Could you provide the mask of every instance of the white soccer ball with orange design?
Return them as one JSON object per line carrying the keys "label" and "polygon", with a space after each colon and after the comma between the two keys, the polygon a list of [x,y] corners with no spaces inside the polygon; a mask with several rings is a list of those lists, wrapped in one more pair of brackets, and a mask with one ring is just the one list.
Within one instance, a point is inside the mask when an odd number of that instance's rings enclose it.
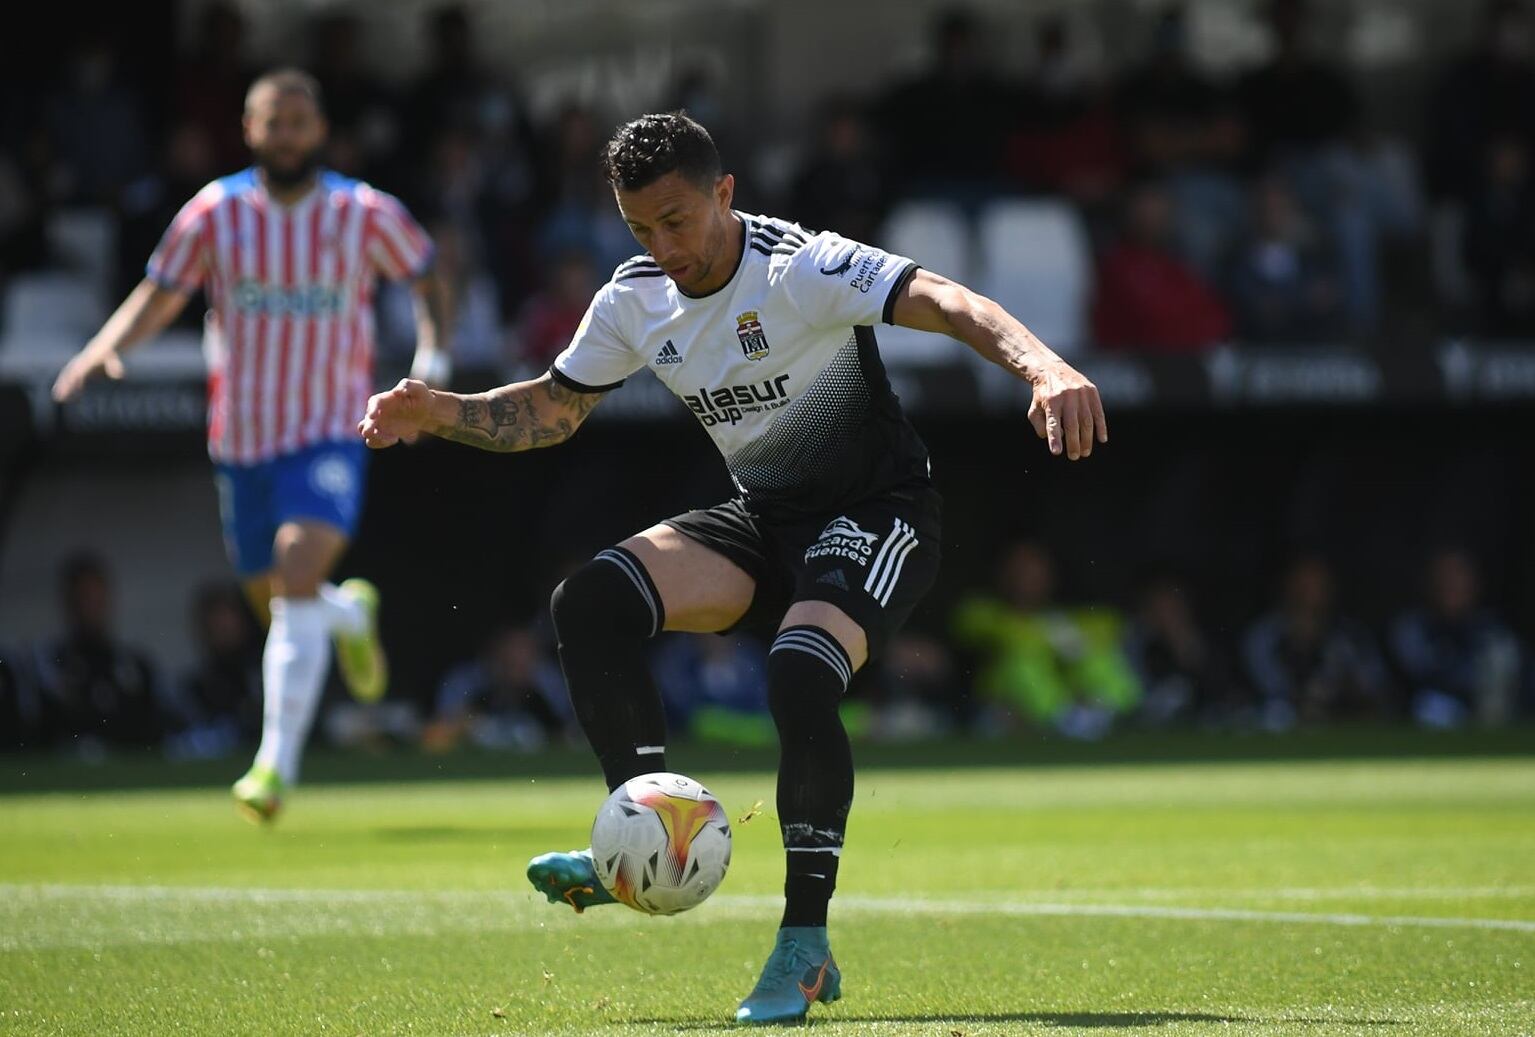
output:
{"label": "white soccer ball with orange design", "polygon": [[620,902],[648,914],[669,915],[686,911],[703,902],[721,884],[730,863],[732,839],[725,808],[705,787],[685,776],[664,771],[634,777],[612,792],[599,810],[592,828],[591,850],[597,875],[605,888]]}

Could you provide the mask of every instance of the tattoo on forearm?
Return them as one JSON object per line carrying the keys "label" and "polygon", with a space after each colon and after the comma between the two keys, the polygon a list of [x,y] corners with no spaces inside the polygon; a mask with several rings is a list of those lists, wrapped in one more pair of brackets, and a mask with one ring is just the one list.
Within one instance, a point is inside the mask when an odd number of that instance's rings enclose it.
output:
{"label": "tattoo on forearm", "polygon": [[554,445],[569,438],[605,394],[575,392],[548,380],[510,386],[462,399],[456,424],[433,430],[440,437],[489,450],[509,452]]}

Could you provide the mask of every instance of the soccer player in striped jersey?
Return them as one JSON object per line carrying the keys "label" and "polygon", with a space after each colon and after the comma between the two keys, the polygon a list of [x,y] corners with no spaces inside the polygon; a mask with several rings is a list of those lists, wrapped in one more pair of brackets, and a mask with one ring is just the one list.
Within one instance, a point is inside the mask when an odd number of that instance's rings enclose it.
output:
{"label": "soccer player in striped jersey", "polygon": [[355,697],[373,702],[383,695],[388,674],[377,633],[377,592],[368,581],[327,582],[356,527],[362,505],[366,452],[354,431],[372,388],[374,337],[372,299],[378,277],[411,281],[416,304],[417,344],[413,376],[438,383],[446,379],[445,337],[431,241],[397,199],[318,166],[327,131],[317,81],[299,70],[279,70],[258,78],[247,94],[243,126],[254,166],[209,184],[182,208],[149,261],[146,277],[55,381],[54,397],[67,402],[97,373],[122,377],[121,354],[162,332],[200,288],[209,302],[204,347],[210,358],[208,446],[214,462],[227,550],[259,615],[270,620],[263,661],[264,701],[263,736],[252,768],[232,787],[237,806],[251,819],[271,820],[294,781],[334,647],[342,675]]}
{"label": "soccer player in striped jersey", "polygon": [[[360,431],[378,449],[426,433],[492,450],[515,451],[563,442],[623,379],[645,365],[685,403],[722,452],[739,495],[725,504],[673,517],[599,554],[555,589],[552,608],[569,695],[610,789],[639,774],[666,770],[664,713],[646,664],[645,642],[661,630],[708,632],[755,627],[773,637],[767,663],[770,704],[781,744],[777,804],[786,857],[785,912],[762,978],[736,1011],[743,1023],[781,1022],[804,1017],[812,1003],[839,997],[842,974],[831,957],[826,925],[854,789],[852,758],[837,706],[853,674],[887,645],[937,575],[942,512],[924,446],[893,394],[878,352],[872,325],[886,322],[953,336],[1018,377],[1032,399],[1028,419],[1053,452],[1077,461],[1108,437],[1098,390],[995,303],[880,248],[732,208],[733,185],[706,130],[682,113],[644,116],[620,128],[605,150],[605,165],[620,211],[646,253],[620,265],[595,297],[572,342],[543,377],[470,396],[438,392],[410,379],[371,400]],[[614,900],[598,881],[589,850],[545,854],[529,862],[528,877],[551,900],[581,909]]]}

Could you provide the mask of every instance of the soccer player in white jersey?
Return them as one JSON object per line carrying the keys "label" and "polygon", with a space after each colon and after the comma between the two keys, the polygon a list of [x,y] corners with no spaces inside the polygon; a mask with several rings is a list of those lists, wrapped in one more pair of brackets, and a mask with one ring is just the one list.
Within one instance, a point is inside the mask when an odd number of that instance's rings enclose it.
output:
{"label": "soccer player in white jersey", "polygon": [[[645,665],[645,641],[661,631],[718,632],[745,626],[775,632],[768,660],[771,710],[781,738],[777,804],[786,854],[785,913],[760,982],[736,1011],[740,1022],[779,1022],[804,1017],[811,1003],[839,997],[842,976],[831,955],[825,926],[853,793],[853,763],[837,705],[853,674],[883,649],[936,577],[941,513],[925,448],[890,389],[872,329],[880,321],[953,336],[1020,378],[1032,396],[1028,419],[1054,455],[1085,459],[1108,434],[1097,390],[995,303],[877,247],[732,209],[733,186],[704,127],[676,112],[642,117],[618,129],[603,158],[619,209],[646,253],[622,264],[595,297],[571,344],[543,377],[474,395],[453,395],[409,379],[371,400],[360,432],[375,449],[429,434],[492,450],[513,451],[556,444],[570,437],[607,392],[645,365],[684,401],[723,453],[739,495],[723,505],[670,518],[599,554],[554,590],[552,609],[571,700],[611,789],[638,774],[666,770],[663,706]],[[535,857],[527,875],[551,900],[582,909],[612,900],[595,876],[589,850]]]}
{"label": "soccer player in white jersey", "polygon": [[281,70],[260,77],[247,94],[243,125],[255,166],[209,184],[182,208],[148,263],[147,276],[58,377],[53,396],[67,402],[97,373],[122,377],[121,354],[161,332],[201,288],[209,301],[205,340],[210,360],[209,452],[215,464],[226,547],[257,613],[271,620],[263,657],[264,732],[253,766],[232,788],[237,806],[252,820],[271,820],[294,781],[335,643],[342,675],[355,697],[372,702],[384,694],[387,675],[376,627],[377,591],[363,579],[332,586],[327,580],[356,527],[362,505],[366,455],[354,429],[372,389],[373,294],[378,276],[413,282],[419,335],[413,373],[432,382],[446,378],[446,364],[431,241],[395,198],[318,166],[327,131],[316,80],[301,71]]}

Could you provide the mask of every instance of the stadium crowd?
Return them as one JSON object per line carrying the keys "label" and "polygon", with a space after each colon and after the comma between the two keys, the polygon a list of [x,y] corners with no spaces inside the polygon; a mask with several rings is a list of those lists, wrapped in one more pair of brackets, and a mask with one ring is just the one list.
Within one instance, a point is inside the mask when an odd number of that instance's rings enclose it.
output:
{"label": "stadium crowd", "polygon": [[[1001,70],[981,17],[957,8],[934,23],[927,68],[861,96],[826,97],[790,176],[759,175],[773,138],[737,132],[716,80],[700,67],[679,73],[668,103],[693,108],[716,128],[728,164],[740,172],[742,204],[877,242],[899,202],[939,197],[971,215],[996,196],[1045,195],[1074,205],[1097,259],[1090,320],[1093,343],[1111,349],[1189,353],[1223,342],[1384,341],[1429,304],[1440,327],[1511,338],[1535,332],[1535,40],[1528,11],[1516,0],[1487,2],[1473,48],[1430,76],[1413,140],[1376,127],[1348,69],[1320,48],[1305,0],[1270,0],[1263,8],[1273,46],[1266,62],[1222,80],[1195,63],[1186,12],[1176,3],[1153,14],[1145,52],[1113,69],[1087,58],[1081,25],[1063,14],[1039,17],[1027,71]],[[543,365],[565,342],[596,285],[636,248],[616,215],[593,159],[610,121],[629,113],[596,112],[575,100],[534,121],[511,71],[476,50],[472,13],[450,5],[429,12],[423,30],[428,59],[414,80],[396,88],[369,71],[365,18],[341,9],[316,17],[303,63],[320,78],[333,128],[328,164],[399,194],[433,231],[452,296],[460,367],[502,370]],[[196,41],[159,97],[133,78],[109,37],[82,34],[53,82],[12,94],[0,126],[0,278],[52,264],[46,229],[52,215],[75,206],[105,207],[117,215],[118,286],[127,290],[177,207],[208,180],[247,164],[236,118],[255,67],[239,9],[216,3],[205,7]],[[409,305],[384,297],[386,344],[408,351]]]}
{"label": "stadium crowd", "polygon": [[[860,738],[896,740],[958,735],[997,737],[1030,730],[1092,741],[1119,727],[1279,732],[1327,723],[1409,721],[1430,729],[1509,725],[1535,713],[1535,660],[1509,624],[1482,599],[1479,565],[1467,550],[1449,545],[1423,561],[1421,600],[1375,626],[1352,617],[1339,599],[1332,568],[1320,554],[1298,554],[1284,571],[1268,608],[1231,639],[1216,636],[1175,576],[1147,578],[1129,604],[1077,600],[1058,584],[1055,560],[1043,543],[1020,540],[997,558],[995,586],[968,593],[937,630],[903,632],[879,663],[857,677],[844,707],[850,730]],[[261,634],[236,585],[212,583],[197,593],[189,614],[200,656],[193,668],[173,675],[114,633],[113,576],[104,560],[86,553],[69,559],[59,575],[60,629],[56,638],[0,652],[0,747],[96,756],[120,748],[161,748],[176,758],[221,756],[245,748],[261,731]],[[377,706],[360,706],[332,690],[320,730],[333,744],[417,744],[433,752],[466,745],[522,752],[577,738],[546,615],[495,627],[478,656],[448,668],[436,689],[412,699],[407,688]],[[673,729],[696,739],[739,745],[773,745],[776,736],[768,710],[764,646],[745,636],[664,635],[651,656]]]}
{"label": "stadium crowd", "polygon": [[[1436,327],[1506,339],[1535,334],[1535,28],[1520,2],[1486,3],[1475,47],[1436,72],[1414,141],[1373,127],[1346,69],[1312,48],[1303,0],[1273,0],[1265,9],[1275,46],[1268,61],[1228,81],[1208,75],[1192,58],[1186,14],[1177,4],[1157,13],[1147,52],[1110,75],[1083,59],[1069,19],[1041,17],[1027,75],[1004,74],[988,52],[985,21],[956,9],[934,24],[929,67],[861,97],[826,97],[792,176],[752,177],[760,162],[723,114],[706,73],[681,75],[671,97],[717,127],[726,161],[742,173],[742,205],[877,242],[901,202],[937,198],[971,216],[997,196],[1035,195],[1067,200],[1087,229],[1097,266],[1089,321],[1101,349],[1190,354],[1223,343],[1389,342],[1394,329],[1431,306]],[[1119,727],[1180,725],[1277,731],[1327,721],[1406,718],[1433,728],[1505,723],[1530,713],[1535,677],[1522,639],[1482,600],[1477,559],[1457,546],[1424,558],[1422,602],[1366,622],[1348,614],[1325,557],[1297,555],[1273,591],[1271,607],[1234,636],[1216,635],[1175,572],[1146,580],[1129,601],[1083,601],[1062,585],[1046,545],[1019,541],[998,556],[995,587],[973,588],[939,624],[901,636],[849,694],[849,728],[873,739],[1040,729],[1091,740]],[[450,297],[456,366],[467,385],[543,368],[566,343],[607,271],[637,250],[593,161],[613,117],[572,102],[544,121],[533,120],[513,78],[476,50],[472,14],[450,5],[428,15],[426,69],[401,89],[370,73],[361,16],[329,12],[314,24],[306,64],[320,79],[333,131],[327,163],[398,193],[431,230]],[[116,216],[119,294],[141,277],[143,261],[181,204],[208,180],[248,163],[237,120],[254,67],[238,9],[213,3],[167,97],[148,97],[108,38],[82,35],[54,83],[0,112],[0,280],[53,265],[46,228],[59,211],[103,206]],[[53,640],[0,646],[0,746],[96,754],[118,746],[161,747],[176,757],[221,756],[253,740],[259,730],[261,633],[234,585],[209,584],[190,609],[200,660],[188,673],[170,673],[113,633],[113,575],[104,559],[81,554],[60,572],[60,628]],[[404,741],[439,750],[465,743],[524,751],[571,738],[574,729],[545,618],[498,627],[478,655],[448,668],[439,685],[364,708],[330,697],[322,732],[335,742]],[[652,661],[674,721],[696,737],[742,744],[771,743],[762,646],[747,638],[664,636]],[[380,295],[382,343],[398,360],[410,354],[409,298]]]}

